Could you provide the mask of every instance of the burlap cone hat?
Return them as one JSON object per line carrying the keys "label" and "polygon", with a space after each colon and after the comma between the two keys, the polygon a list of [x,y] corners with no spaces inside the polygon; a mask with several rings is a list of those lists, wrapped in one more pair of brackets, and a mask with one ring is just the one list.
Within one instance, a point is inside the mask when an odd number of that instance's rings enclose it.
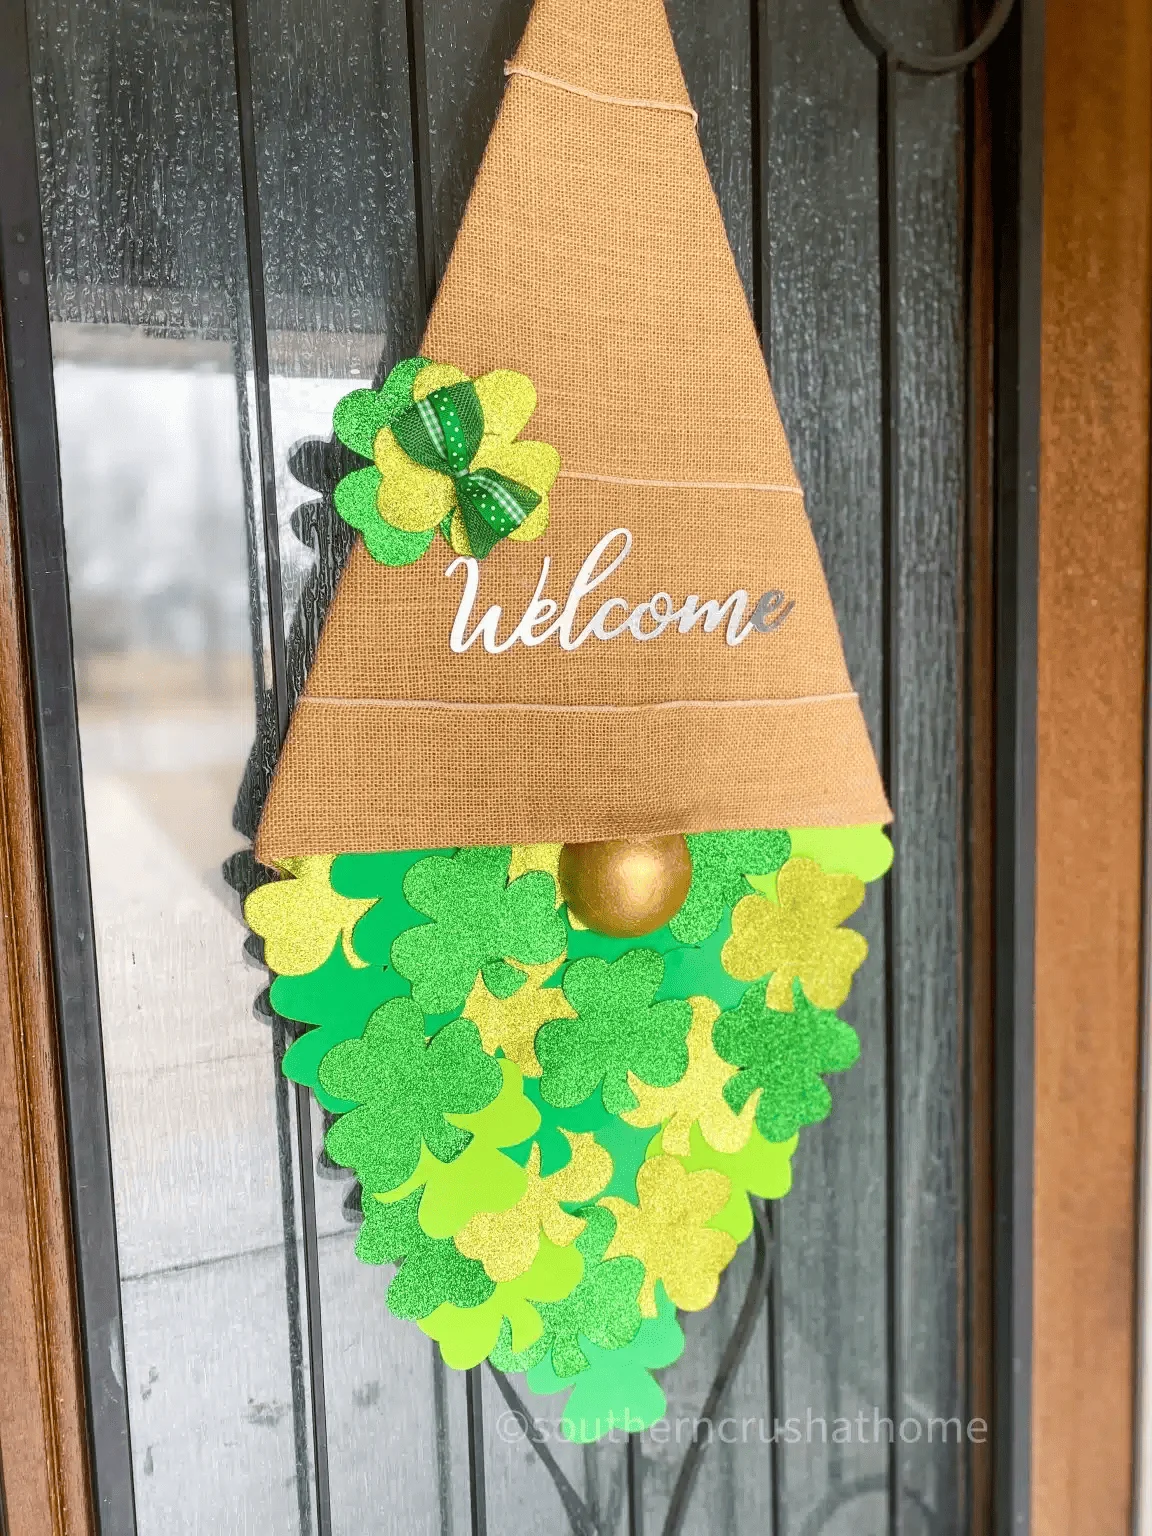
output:
{"label": "burlap cone hat", "polygon": [[[548,532],[530,544],[504,539],[481,562],[468,632],[497,604],[499,638],[508,638],[535,595],[564,606],[591,551],[611,532],[598,569],[624,554],[570,619],[568,641],[587,628],[601,604],[617,598],[611,621],[573,647],[555,633],[537,644],[450,646],[469,573],[442,538],[415,565],[383,566],[358,541],[334,598],[268,799],[255,850],[265,864],[300,855],[489,844],[584,842],[675,832],[884,823],[891,819],[758,340],[698,142],[695,118],[660,0],[538,0],[510,70],[506,92],[420,352],[474,377],[509,368],[533,380],[538,404],[524,435],[555,446],[563,467],[551,491]],[[692,599],[721,608],[717,623],[658,623]],[[658,600],[629,628],[629,612]],[[729,622],[744,593],[744,623]]]}

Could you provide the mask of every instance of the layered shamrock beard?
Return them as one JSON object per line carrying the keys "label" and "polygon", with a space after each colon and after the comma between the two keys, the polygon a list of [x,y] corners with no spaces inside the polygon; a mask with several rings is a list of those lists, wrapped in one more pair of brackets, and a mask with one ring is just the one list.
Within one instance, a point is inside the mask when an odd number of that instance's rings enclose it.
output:
{"label": "layered shamrock beard", "polygon": [[837,1016],[867,945],[845,922],[891,861],[891,846],[879,827],[688,834],[693,871],[687,900],[667,925],[640,938],[612,938],[581,925],[561,901],[557,880],[560,845],[332,855],[284,860],[285,876],[250,895],[244,912],[275,974],[270,1001],[279,1015],[307,1026],[286,1053],[282,1069],[332,1114],[326,1153],[359,1179],[364,1217],[355,1252],[365,1263],[398,1265],[387,1289],[387,1307],[437,1341],[446,1364],[465,1370],[487,1358],[499,1371],[524,1372],[534,1393],[570,1392],[561,1421],[568,1439],[592,1442],[615,1428],[641,1430],[663,1416],[666,1398],[651,1372],[677,1360],[685,1342],[676,1311],[708,1307],[724,1270],[754,1226],[750,1199],[785,1196],[800,1129],[826,1118],[832,1102],[824,1077],[851,1068],[860,1053],[856,1033]]}

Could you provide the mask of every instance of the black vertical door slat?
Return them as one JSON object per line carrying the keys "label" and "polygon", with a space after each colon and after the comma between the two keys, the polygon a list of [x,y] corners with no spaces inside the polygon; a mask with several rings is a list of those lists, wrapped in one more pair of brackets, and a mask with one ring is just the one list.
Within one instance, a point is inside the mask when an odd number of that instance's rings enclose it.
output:
{"label": "black vertical door slat", "polygon": [[[255,402],[255,447],[257,452],[272,688],[278,748],[287,734],[290,707],[270,385],[269,350],[252,80],[251,44],[246,0],[231,0],[237,119]],[[320,1536],[332,1536],[321,1305],[312,1132],[312,1094],[304,1085],[294,1085],[297,1166],[299,1170],[299,1213],[303,1252],[305,1340],[309,1387],[312,1471],[314,1475],[316,1528]],[[285,1205],[285,1269],[289,1295],[288,1322],[293,1371],[298,1372],[300,1313],[291,1167],[282,1167],[282,1195]],[[298,1385],[294,1383],[297,1436],[297,1482],[302,1536],[312,1530],[312,1496],[307,1461],[301,1464],[299,1438],[303,1425]]]}
{"label": "black vertical door slat", "polygon": [[[745,1242],[724,1274],[716,1300],[702,1312],[680,1314],[686,1340],[683,1356],[662,1374],[669,1423],[680,1427],[663,1443],[655,1436],[642,1438],[635,1455],[641,1474],[645,1529],[694,1532],[711,1525],[742,1536],[767,1530],[772,1517],[772,1449],[764,1427],[769,1415],[772,1350],[764,1277],[775,1269],[775,1254],[766,1252],[764,1274],[755,1248],[760,1236]],[[725,0],[703,7],[686,0],[667,0],[668,19],[691,99],[700,114],[698,137],[749,308],[757,315],[757,244],[762,232],[754,188],[758,174],[757,95],[762,75],[756,9],[746,0]],[[707,1405],[724,1428],[688,1436],[684,1429],[702,1415]],[[750,1428],[732,1443],[733,1428],[746,1424]]]}
{"label": "black vertical door slat", "polygon": [[995,957],[994,1211],[995,1215],[993,1489],[997,1532],[1028,1533],[1030,1516],[1030,1432],[1032,1401],[1032,1213],[1034,1101],[1034,905],[1036,838],[1036,756],[1040,313],[1044,0],[1021,0],[1004,46],[989,58],[995,81],[993,137],[1005,150],[993,169],[993,194],[1002,225],[997,247],[997,476],[996,784]]}
{"label": "black vertical door slat", "polygon": [[[442,273],[437,260],[437,253],[428,108],[428,86],[424,0],[405,0],[405,13],[410,114],[417,304],[421,327],[427,323]],[[488,1523],[484,1461],[483,1388],[479,1367],[468,1372],[465,1388],[467,1439],[467,1471],[471,1536],[483,1536]],[[437,1438],[441,1527],[446,1534],[451,1528],[451,1468],[453,1449],[450,1437],[444,1381],[446,1369],[437,1343],[432,1340],[433,1366],[437,1388]]]}
{"label": "black vertical door slat", "polygon": [[437,266],[431,174],[431,154],[429,136],[427,70],[425,39],[424,0],[405,0],[406,26],[411,119],[413,173],[418,301],[423,321],[427,319],[434,299],[440,274]]}
{"label": "black vertical door slat", "polygon": [[[893,70],[885,58],[877,59],[877,141],[879,342],[881,442],[880,461],[883,658],[881,765],[896,820],[891,833],[897,856],[900,850],[899,737],[900,685],[900,550],[899,535],[900,395],[896,374],[899,356],[899,214],[897,204],[896,129]],[[902,1244],[901,1043],[898,872],[898,857],[885,882],[885,1006],[887,1243],[886,1294],[887,1416],[895,1425],[902,1419]],[[904,1536],[900,1439],[894,1433],[889,1448],[888,1530],[891,1536]]]}
{"label": "black vertical door slat", "polygon": [[[421,259],[419,167],[415,162],[420,94],[413,87],[412,65],[421,48],[419,13],[397,0],[358,0],[337,8],[314,8],[289,0],[246,0],[250,33],[249,106],[256,215],[259,221],[268,393],[265,526],[286,548],[283,592],[270,602],[286,640],[290,702],[308,674],[325,614],[352,543],[352,533],[333,512],[332,487],[349,465],[330,437],[331,406],[345,389],[381,379],[399,358],[414,353],[423,316],[426,269]],[[355,1263],[352,1230],[332,1232],[333,1221],[361,1219],[352,1177],[321,1157],[322,1183],[315,1183],[311,1092],[284,1084],[295,1100],[296,1165],[304,1184],[302,1229],[320,1530],[344,1529],[367,1520],[375,1509],[400,1507],[452,1529],[453,1493],[449,1463],[453,1383],[433,1367],[432,1346],[414,1329],[396,1327],[383,1302],[377,1273]],[[413,1373],[422,1411],[409,1415],[406,1439],[419,1445],[419,1455],[397,1440],[390,1383]],[[285,497],[301,503],[288,518]],[[309,502],[306,487],[323,498]]]}
{"label": "black vertical door slat", "polygon": [[[924,1509],[957,1511],[964,1502],[967,1465],[961,1422],[968,1422],[963,1369],[966,1233],[971,1213],[964,1207],[963,1071],[965,1014],[963,861],[961,847],[966,768],[960,720],[968,562],[964,219],[961,185],[965,138],[963,84],[956,75],[913,79],[882,60],[877,67],[888,82],[890,128],[888,382],[892,402],[888,644],[890,649],[888,691],[897,857],[888,888],[891,915],[894,1187],[892,1404],[894,1421],[893,1524],[898,1536],[917,1531]],[[958,9],[918,14],[914,36],[945,51],[961,37]],[[910,1444],[899,1427],[907,1417],[956,1421],[946,1439],[925,1425]]]}
{"label": "black vertical door slat", "polygon": [[[766,0],[769,88],[762,93],[766,153],[763,255],[772,380],[842,634],[848,668],[875,746],[883,736],[885,631],[879,287],[879,204],[875,61],[852,32],[837,0]],[[873,1411],[887,1417],[889,1377],[887,1275],[889,1216],[886,1025],[888,936],[883,888],[872,886],[851,924],[865,935],[871,950],[841,1014],[859,1033],[862,1057],[850,1073],[829,1080],[834,1105],[829,1119],[804,1131],[793,1164],[793,1189],[774,1211],[779,1277],[776,1291],[777,1381],[773,1415],[782,1437],[776,1447],[778,1536],[798,1536],[836,1519],[849,1528],[886,1530],[890,1473],[887,1447],[871,1444]],[[833,1420],[867,1411],[867,1438],[832,1444]]]}
{"label": "black vertical door slat", "polygon": [[[769,375],[773,373],[771,247],[768,228],[771,190],[771,141],[772,43],[768,0],[749,0],[751,204],[752,228],[751,257],[751,305]],[[783,1530],[782,1487],[782,1446],[773,1429],[784,1416],[781,1367],[783,1303],[777,1201],[765,1202],[764,1221],[770,1255],[770,1269],[767,1281],[765,1327],[767,1391],[764,1408],[769,1429],[768,1479],[770,1536],[780,1536]]]}
{"label": "black vertical door slat", "polygon": [[468,1370],[466,1382],[471,1529],[471,1536],[487,1536],[488,1525],[483,1402],[483,1370],[479,1365]]}

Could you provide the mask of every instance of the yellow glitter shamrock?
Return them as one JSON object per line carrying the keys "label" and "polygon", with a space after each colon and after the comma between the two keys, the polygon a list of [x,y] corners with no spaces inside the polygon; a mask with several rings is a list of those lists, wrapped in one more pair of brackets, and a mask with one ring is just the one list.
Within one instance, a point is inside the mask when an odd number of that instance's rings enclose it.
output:
{"label": "yellow glitter shamrock", "polygon": [[[716,1170],[730,1179],[731,1191],[727,1204],[710,1220],[710,1225],[727,1233],[739,1244],[751,1234],[754,1220],[748,1195],[754,1195],[762,1199],[781,1199],[790,1191],[792,1179],[791,1160],[798,1144],[798,1135],[782,1143],[771,1143],[765,1140],[754,1125],[744,1147],[735,1153],[722,1152],[706,1144],[698,1125],[692,1128],[690,1150],[677,1158],[688,1172],[704,1169]],[[648,1158],[658,1157],[663,1151],[663,1138],[658,1136],[649,1149]]]}
{"label": "yellow glitter shamrock", "polygon": [[541,1156],[538,1142],[533,1145],[526,1168],[527,1188],[516,1205],[501,1212],[479,1212],[455,1237],[457,1249],[467,1257],[481,1260],[490,1279],[498,1282],[513,1279],[532,1266],[540,1247],[541,1233],[560,1248],[570,1245],[582,1233],[587,1222],[562,1210],[561,1202],[587,1201],[606,1187],[613,1174],[611,1155],[597,1143],[592,1133],[572,1133],[561,1128],[571,1147],[571,1160],[561,1169],[543,1178],[540,1174]]}
{"label": "yellow glitter shamrock", "polygon": [[537,870],[551,874],[557,886],[557,906],[562,900],[559,891],[559,862],[563,844],[545,844],[513,845],[511,853],[508,875],[509,882],[530,871]]}
{"label": "yellow glitter shamrock", "polygon": [[575,1017],[575,1011],[559,987],[546,988],[544,984],[562,962],[562,958],[538,965],[509,963],[528,977],[525,983],[509,997],[499,998],[490,993],[480,973],[463,1008],[463,1016],[477,1025],[484,1048],[491,1055],[500,1047],[505,1057],[514,1062],[526,1077],[540,1077],[542,1069],[535,1053],[534,1042],[538,1029],[549,1020]]}
{"label": "yellow glitter shamrock", "polygon": [[771,973],[766,996],[767,1006],[782,1012],[793,1011],[792,982],[797,978],[809,1000],[819,1008],[836,1009],[847,997],[853,976],[868,952],[863,935],[838,926],[862,904],[865,886],[857,876],[845,873],[825,874],[813,860],[790,858],[777,875],[777,901],[762,895],[750,895],[738,902],[732,913],[732,935],[722,948],[722,963],[734,978],[752,982]]}
{"label": "yellow glitter shamrock", "polygon": [[738,1070],[718,1056],[712,1044],[712,1027],[721,1010],[711,998],[701,996],[689,998],[693,1019],[687,1038],[689,1065],[681,1080],[669,1087],[651,1087],[629,1072],[629,1085],[638,1102],[635,1109],[623,1111],[621,1118],[633,1127],[663,1126],[662,1143],[665,1152],[685,1157],[691,1150],[691,1127],[696,1123],[708,1144],[720,1152],[737,1153],[744,1147],[752,1131],[759,1094],[758,1089],[737,1116],[724,1097],[723,1086]]}
{"label": "yellow glitter shamrock", "polygon": [[248,926],[265,941],[265,961],[277,975],[301,976],[317,969],[330,957],[338,940],[342,941],[344,955],[352,966],[363,967],[366,963],[357,956],[352,946],[352,931],[359,918],[374,905],[376,898],[356,899],[345,897],[332,890],[330,879],[333,854],[283,859],[279,867],[291,878],[262,885],[250,894],[243,908]]}
{"label": "yellow glitter shamrock", "polygon": [[[546,443],[515,440],[535,410],[537,395],[530,378],[508,370],[497,370],[473,380],[451,365],[431,363],[419,370],[412,387],[412,397],[417,403],[439,389],[471,381],[484,413],[484,434],[470,465],[472,470],[492,469],[537,493],[542,500],[508,537],[515,541],[530,541],[545,533],[549,518],[548,494],[560,469],[558,452]],[[413,534],[433,529],[451,514],[451,541],[458,554],[472,554],[451,478],[416,463],[400,446],[390,427],[381,427],[373,445],[373,460],[381,478],[376,496],[377,512],[394,527]]]}
{"label": "yellow glitter shamrock", "polygon": [[602,1197],[599,1203],[612,1210],[618,1228],[604,1256],[606,1261],[627,1254],[643,1261],[646,1275],[638,1297],[642,1316],[657,1317],[655,1283],[662,1281],[669,1298],[684,1311],[707,1308],[716,1294],[720,1274],[733,1257],[738,1246],[730,1235],[706,1225],[729,1201],[732,1182],[724,1175],[711,1169],[689,1173],[674,1156],[662,1155],[642,1163],[637,1175],[638,1206],[615,1197]]}

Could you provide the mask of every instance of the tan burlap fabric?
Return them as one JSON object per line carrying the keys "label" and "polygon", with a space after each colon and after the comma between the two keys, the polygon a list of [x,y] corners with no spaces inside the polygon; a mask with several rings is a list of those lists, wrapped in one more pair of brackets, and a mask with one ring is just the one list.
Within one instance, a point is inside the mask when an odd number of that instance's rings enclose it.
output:
{"label": "tan burlap fabric", "polygon": [[[548,534],[535,543],[502,542],[481,565],[476,618],[493,602],[505,610],[500,635],[510,633],[536,588],[544,554],[552,559],[546,594],[563,603],[581,563],[604,533],[629,528],[632,554],[580,609],[581,625],[608,596],[640,604],[657,592],[722,601],[736,589],[784,591],[796,606],[779,630],[727,646],[723,630],[588,642],[567,652],[555,640],[491,656],[478,644],[458,655],[448,645],[464,575],[444,576],[453,554],[441,539],[415,567],[383,568],[358,543],[339,588],[271,790],[256,849],[264,861],[311,853],[491,843],[595,840],[671,831],[874,823],[891,819],[759,347],[702,155],[661,0],[538,0],[513,72],[421,350],[473,374],[510,367],[533,378],[540,404],[524,435],[554,443],[563,457]],[[596,95],[663,105],[622,105]]]}

